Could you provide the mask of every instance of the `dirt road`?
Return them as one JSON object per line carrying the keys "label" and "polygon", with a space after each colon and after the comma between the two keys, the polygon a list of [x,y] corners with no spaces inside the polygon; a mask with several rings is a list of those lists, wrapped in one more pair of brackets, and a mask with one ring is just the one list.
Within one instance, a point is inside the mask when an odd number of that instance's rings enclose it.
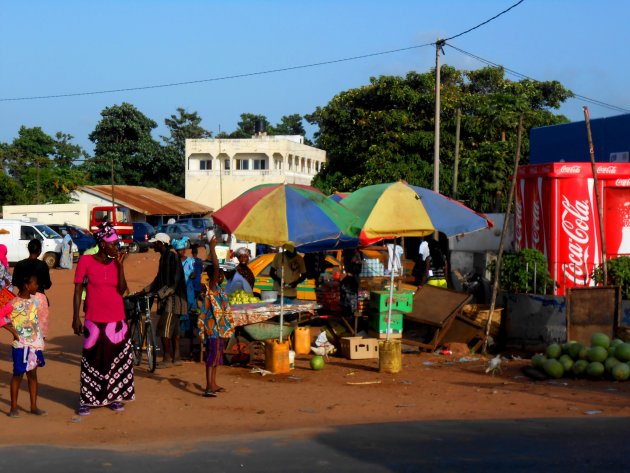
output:
{"label": "dirt road", "polygon": [[[40,383],[40,406],[50,414],[44,418],[35,418],[24,411],[18,420],[0,416],[0,444],[44,444],[126,448],[143,444],[285,429],[418,420],[463,419],[515,419],[549,417],[584,417],[588,411],[597,411],[596,416],[630,416],[630,383],[561,380],[535,383],[521,376],[520,368],[526,361],[505,362],[503,373],[493,377],[485,373],[486,359],[459,363],[460,356],[443,356],[414,353],[403,355],[403,371],[395,375],[378,373],[375,360],[353,361],[333,357],[323,370],[318,372],[308,369],[308,358],[297,358],[295,370],[289,375],[260,376],[244,368],[221,367],[218,382],[228,390],[215,399],[200,397],[204,376],[204,366],[193,362],[149,374],[142,364],[136,371],[136,401],[128,405],[125,412],[115,413],[105,409],[94,409],[89,417],[80,418],[74,413],[78,403],[80,338],[71,333],[73,271],[53,270],[52,274],[50,335],[47,342],[46,365],[38,371]],[[130,255],[125,264],[128,282],[132,290],[138,290],[151,280],[157,268],[157,254],[149,253]],[[7,414],[9,406],[9,383],[11,372],[9,334],[0,330],[0,413]],[[25,383],[20,394],[20,406],[29,406]]]}

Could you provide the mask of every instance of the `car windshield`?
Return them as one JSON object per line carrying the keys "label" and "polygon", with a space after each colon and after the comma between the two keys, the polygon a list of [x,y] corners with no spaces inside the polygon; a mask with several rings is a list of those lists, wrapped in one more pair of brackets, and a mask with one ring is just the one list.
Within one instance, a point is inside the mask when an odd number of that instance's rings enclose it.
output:
{"label": "car windshield", "polygon": [[179,224],[181,231],[188,232],[194,232],[192,233],[199,231],[195,229],[195,228],[188,224]]}
{"label": "car windshield", "polygon": [[35,225],[35,228],[45,237],[43,238],[52,239],[62,238],[59,234],[46,225]]}

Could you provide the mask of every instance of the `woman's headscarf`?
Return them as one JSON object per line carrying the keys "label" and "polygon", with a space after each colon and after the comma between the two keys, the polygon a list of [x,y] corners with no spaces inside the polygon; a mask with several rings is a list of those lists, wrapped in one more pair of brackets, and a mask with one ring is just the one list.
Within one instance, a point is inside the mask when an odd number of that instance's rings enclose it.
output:
{"label": "woman's headscarf", "polygon": [[238,258],[240,255],[245,254],[249,254],[249,249],[246,247],[241,247],[234,251],[234,256]]}
{"label": "woman's headscarf", "polygon": [[4,266],[8,268],[9,266],[7,256],[8,249],[7,249],[6,245],[2,244],[0,244],[0,261]]}
{"label": "woman's headscarf", "polygon": [[119,237],[113,225],[109,222],[104,222],[98,225],[98,229],[92,234],[97,243],[104,242],[110,243],[118,241]]}
{"label": "woman's headscarf", "polygon": [[186,249],[189,238],[188,236],[183,236],[180,240],[174,239],[170,242],[172,246],[175,250]]}

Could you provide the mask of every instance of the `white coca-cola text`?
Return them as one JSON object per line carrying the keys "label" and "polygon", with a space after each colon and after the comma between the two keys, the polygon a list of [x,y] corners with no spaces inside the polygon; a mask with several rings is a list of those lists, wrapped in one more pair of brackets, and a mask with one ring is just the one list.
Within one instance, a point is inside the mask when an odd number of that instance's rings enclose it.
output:
{"label": "white coca-cola text", "polygon": [[591,237],[590,232],[590,206],[588,200],[582,201],[577,199],[573,205],[566,196],[562,194],[562,206],[563,210],[561,220],[561,226],[568,238],[568,258],[569,264],[564,265],[564,274],[572,283],[590,285],[591,278],[586,268],[586,264],[589,260],[590,242]]}
{"label": "white coca-cola text", "polygon": [[540,242],[540,202],[538,198],[535,198],[533,203],[532,210],[532,241],[536,249],[540,250],[539,244]]}
{"label": "white coca-cola text", "polygon": [[581,168],[579,165],[567,166],[569,165],[564,165],[560,168],[559,173],[566,174],[578,174],[581,172]]}
{"label": "white coca-cola text", "polygon": [[515,203],[515,231],[514,229],[515,235],[515,241],[519,250],[523,244],[522,240],[523,222],[522,220],[523,216],[523,205],[521,196],[519,195]]}
{"label": "white coca-cola text", "polygon": [[615,181],[615,185],[621,187],[630,187],[630,179],[618,179]]}
{"label": "white coca-cola text", "polygon": [[601,167],[597,167],[597,173],[600,174],[614,174],[618,171],[617,170],[616,166],[599,166]]}

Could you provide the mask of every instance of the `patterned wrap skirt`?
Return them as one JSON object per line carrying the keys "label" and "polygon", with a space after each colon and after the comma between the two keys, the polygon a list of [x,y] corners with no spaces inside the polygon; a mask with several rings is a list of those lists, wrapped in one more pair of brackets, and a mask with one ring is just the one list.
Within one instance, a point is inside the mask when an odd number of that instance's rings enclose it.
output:
{"label": "patterned wrap skirt", "polygon": [[87,320],[85,323],[83,349],[81,363],[80,396],[80,405],[96,407],[105,406],[115,402],[127,402],[135,399],[132,349],[128,327],[126,321],[120,321],[109,323],[99,323]]}

